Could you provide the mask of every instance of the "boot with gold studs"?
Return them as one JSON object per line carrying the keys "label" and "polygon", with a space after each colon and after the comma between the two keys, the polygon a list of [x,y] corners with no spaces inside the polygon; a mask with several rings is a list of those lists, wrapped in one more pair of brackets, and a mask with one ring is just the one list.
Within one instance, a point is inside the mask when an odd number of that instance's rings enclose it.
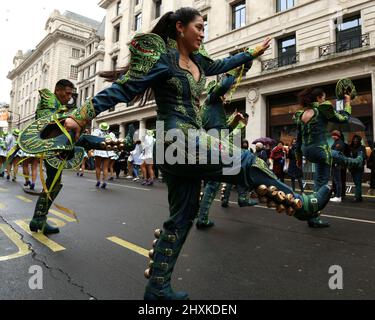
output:
{"label": "boot with gold studs", "polygon": [[161,229],[155,230],[155,235],[156,239],[153,243],[153,248],[149,253],[150,261],[148,269],[145,272],[145,277],[149,280],[144,297],[145,300],[188,300],[189,298],[187,293],[183,292],[173,292],[171,285],[171,275],[183,244],[191,227],[190,225],[189,229],[183,232],[175,233],[159,230]]}
{"label": "boot with gold studs", "polygon": [[261,203],[267,203],[268,208],[275,208],[278,213],[282,214],[286,214],[289,216],[293,216],[299,220],[306,221],[312,218],[319,216],[319,212],[326,206],[331,196],[331,191],[328,186],[324,186],[316,193],[309,195],[302,195],[290,193],[291,194],[286,194],[273,186],[259,185],[256,190]]}

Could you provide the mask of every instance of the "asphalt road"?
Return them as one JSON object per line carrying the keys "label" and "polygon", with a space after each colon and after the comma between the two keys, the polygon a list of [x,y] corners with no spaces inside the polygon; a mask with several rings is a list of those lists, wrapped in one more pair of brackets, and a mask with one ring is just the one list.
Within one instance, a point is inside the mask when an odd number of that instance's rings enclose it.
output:
{"label": "asphalt road", "polygon": [[[61,233],[48,238],[29,234],[27,226],[34,209],[36,198],[23,192],[21,181],[13,183],[0,179],[0,299],[45,300],[68,299],[106,299],[141,300],[146,282],[143,275],[149,260],[146,256],[154,239],[153,231],[161,226],[168,214],[167,194],[165,186],[159,182],[152,188],[122,179],[110,184],[107,190],[96,190],[92,174],[79,178],[70,171],[64,174],[64,188],[57,200],[58,203],[77,212],[79,222],[55,207],[49,216],[51,223],[61,227]],[[229,209],[221,209],[220,202],[215,202],[211,215],[217,226],[209,231],[192,230],[175,270],[173,284],[175,289],[188,291],[194,300],[320,299],[375,299],[375,200],[368,199],[360,205],[348,202],[328,206],[324,213],[325,217],[332,225],[331,229],[317,230],[308,228],[306,224],[262,207],[240,209],[234,202]],[[330,277],[329,268],[336,265],[343,269],[343,290],[332,290],[329,286]],[[35,271],[29,269],[33,266],[41,266],[43,290],[32,290],[29,285]],[[235,202],[235,192],[231,196]]]}

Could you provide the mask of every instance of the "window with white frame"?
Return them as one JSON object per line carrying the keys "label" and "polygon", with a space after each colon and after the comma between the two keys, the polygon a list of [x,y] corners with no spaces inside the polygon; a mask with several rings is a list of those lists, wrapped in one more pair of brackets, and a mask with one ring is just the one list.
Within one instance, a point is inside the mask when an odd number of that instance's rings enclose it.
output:
{"label": "window with white frame", "polygon": [[138,32],[141,30],[142,26],[142,13],[140,13],[135,16],[135,25],[134,29],[137,33]]}
{"label": "window with white frame", "polygon": [[233,30],[238,29],[245,26],[246,24],[246,1],[239,1],[232,5],[232,28]]}
{"label": "window with white frame", "polygon": [[204,21],[204,42],[208,41],[209,33],[209,26],[208,21],[208,17],[207,15],[203,17]]}
{"label": "window with white frame", "polygon": [[294,7],[295,5],[295,0],[276,0],[276,11],[279,12],[285,11],[290,9]]}
{"label": "window with white frame", "polygon": [[121,12],[121,1],[118,1],[116,4],[116,16],[119,16]]}
{"label": "window with white frame", "polygon": [[70,78],[76,80],[78,79],[78,67],[76,66],[71,66],[70,71]]}
{"label": "window with white frame", "polygon": [[162,0],[154,0],[155,8],[155,19],[159,18],[161,16],[162,6]]}
{"label": "window with white frame", "polygon": [[120,24],[119,24],[115,26],[114,29],[113,38],[113,42],[115,43],[119,42],[120,38],[121,29]]}

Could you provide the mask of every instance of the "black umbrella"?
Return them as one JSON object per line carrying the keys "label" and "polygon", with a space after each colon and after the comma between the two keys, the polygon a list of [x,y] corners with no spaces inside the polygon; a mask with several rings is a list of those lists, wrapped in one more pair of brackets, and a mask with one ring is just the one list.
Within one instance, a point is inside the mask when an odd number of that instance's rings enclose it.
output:
{"label": "black umbrella", "polygon": [[362,123],[362,121],[357,118],[353,117],[350,117],[349,121],[346,123],[338,124],[340,123],[330,123],[330,125],[328,127],[329,131],[338,130],[344,132],[359,132],[364,131],[366,130],[366,126]]}
{"label": "black umbrella", "polygon": [[267,145],[272,146],[276,144],[276,141],[274,139],[266,137],[262,137],[264,138],[260,138],[252,142],[252,144],[262,143],[263,145]]}

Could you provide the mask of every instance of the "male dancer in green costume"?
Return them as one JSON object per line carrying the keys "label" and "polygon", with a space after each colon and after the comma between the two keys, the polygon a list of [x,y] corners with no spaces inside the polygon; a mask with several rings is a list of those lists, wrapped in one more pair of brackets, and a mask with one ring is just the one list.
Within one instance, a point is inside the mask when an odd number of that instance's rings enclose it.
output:
{"label": "male dancer in green costume", "polygon": [[[217,84],[215,80],[209,84],[207,90],[208,95],[204,103],[202,110],[203,129],[208,130],[216,129],[220,131],[226,129],[232,131],[232,134],[242,134],[246,128],[245,119],[241,119],[243,115],[236,113],[227,120],[226,118],[225,105],[226,104],[225,95],[232,87],[243,72],[246,73],[250,68],[253,63],[249,63],[241,67],[229,72],[223,76],[222,80]],[[214,223],[208,218],[210,208],[220,188],[221,182],[209,181],[206,185],[202,199],[200,204],[199,215],[196,225],[197,229],[207,229],[213,227]],[[240,207],[254,206],[258,203],[248,198],[248,191],[239,185],[238,188],[238,203]]]}

